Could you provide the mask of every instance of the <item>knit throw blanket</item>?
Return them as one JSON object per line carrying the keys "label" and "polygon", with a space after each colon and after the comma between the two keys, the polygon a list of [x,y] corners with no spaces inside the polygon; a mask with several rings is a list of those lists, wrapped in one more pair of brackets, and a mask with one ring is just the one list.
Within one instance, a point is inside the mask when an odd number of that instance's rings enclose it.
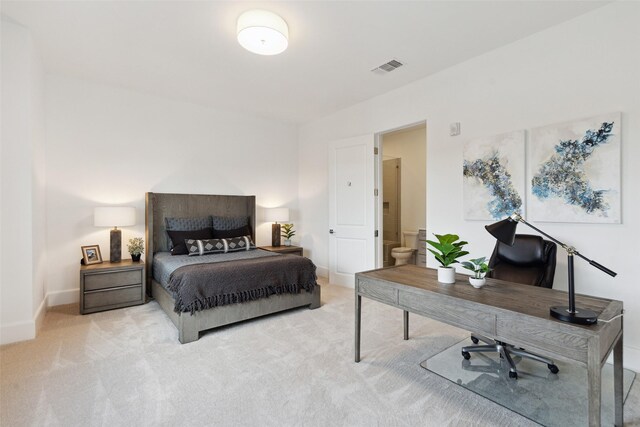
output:
{"label": "knit throw blanket", "polygon": [[269,257],[212,263],[185,265],[175,270],[170,276],[168,288],[175,296],[175,312],[194,312],[214,307],[266,298],[271,295],[287,293],[296,294],[303,290],[312,293],[316,282],[316,266],[307,258],[295,255],[282,255]]}

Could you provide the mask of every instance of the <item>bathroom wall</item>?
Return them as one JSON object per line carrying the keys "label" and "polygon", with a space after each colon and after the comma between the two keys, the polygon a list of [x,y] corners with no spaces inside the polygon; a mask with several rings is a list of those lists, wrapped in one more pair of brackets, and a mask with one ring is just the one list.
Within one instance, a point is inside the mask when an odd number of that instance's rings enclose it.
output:
{"label": "bathroom wall", "polygon": [[391,158],[401,158],[401,213],[400,218],[401,230],[417,230],[425,227],[426,223],[426,128],[424,124],[419,126],[384,134],[382,138],[382,154],[384,159]]}

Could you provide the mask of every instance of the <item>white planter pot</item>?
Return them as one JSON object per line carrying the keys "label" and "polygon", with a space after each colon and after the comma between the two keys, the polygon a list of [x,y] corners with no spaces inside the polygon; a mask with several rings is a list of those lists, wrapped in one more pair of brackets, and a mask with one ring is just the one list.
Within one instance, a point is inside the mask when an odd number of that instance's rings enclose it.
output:
{"label": "white planter pot", "polygon": [[451,267],[438,267],[438,282],[447,284],[451,284],[455,283],[455,268]]}
{"label": "white planter pot", "polygon": [[484,286],[486,282],[486,279],[484,278],[476,279],[478,278],[469,277],[469,281],[471,285],[475,288],[480,288]]}
{"label": "white planter pot", "polygon": [[289,239],[284,239],[284,246],[291,246],[291,240]]}

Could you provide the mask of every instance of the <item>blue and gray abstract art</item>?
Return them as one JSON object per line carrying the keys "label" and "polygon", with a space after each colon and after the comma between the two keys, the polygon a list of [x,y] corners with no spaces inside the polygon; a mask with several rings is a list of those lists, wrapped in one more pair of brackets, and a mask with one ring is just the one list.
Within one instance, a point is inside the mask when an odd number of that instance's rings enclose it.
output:
{"label": "blue and gray abstract art", "polygon": [[532,193],[542,201],[551,197],[558,197],[564,200],[567,204],[576,206],[588,213],[605,213],[609,208],[604,196],[606,190],[593,188],[584,169],[584,164],[594,153],[597,148],[606,143],[613,134],[614,122],[604,122],[598,130],[587,130],[581,140],[561,140],[554,148],[555,154],[548,160],[541,164],[537,172],[532,179]]}
{"label": "blue and gray abstract art", "polygon": [[466,178],[477,178],[489,192],[491,197],[487,204],[487,209],[493,219],[501,219],[516,212],[522,214],[522,200],[515,188],[512,182],[511,176],[506,167],[502,164],[498,153],[495,153],[484,159],[477,159],[473,161],[464,160],[463,169],[463,176]]}

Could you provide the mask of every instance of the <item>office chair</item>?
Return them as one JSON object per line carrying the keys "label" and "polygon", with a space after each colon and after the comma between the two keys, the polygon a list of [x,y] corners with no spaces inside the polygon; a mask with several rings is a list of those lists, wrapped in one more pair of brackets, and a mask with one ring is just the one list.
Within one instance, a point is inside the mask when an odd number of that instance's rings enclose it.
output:
{"label": "office chair", "polygon": [[[514,246],[509,246],[498,241],[489,262],[489,267],[493,270],[488,273],[487,277],[534,286],[539,286],[552,289],[555,272],[557,247],[555,243],[534,235],[516,234]],[[470,352],[498,352],[501,358],[505,359],[509,365],[509,377],[517,380],[518,374],[511,355],[515,355],[545,363],[550,371],[555,374],[560,371],[552,360],[506,343],[490,339],[473,333],[471,339],[475,345],[480,341],[487,345],[466,346],[462,348],[462,355],[466,360],[470,360]]]}

